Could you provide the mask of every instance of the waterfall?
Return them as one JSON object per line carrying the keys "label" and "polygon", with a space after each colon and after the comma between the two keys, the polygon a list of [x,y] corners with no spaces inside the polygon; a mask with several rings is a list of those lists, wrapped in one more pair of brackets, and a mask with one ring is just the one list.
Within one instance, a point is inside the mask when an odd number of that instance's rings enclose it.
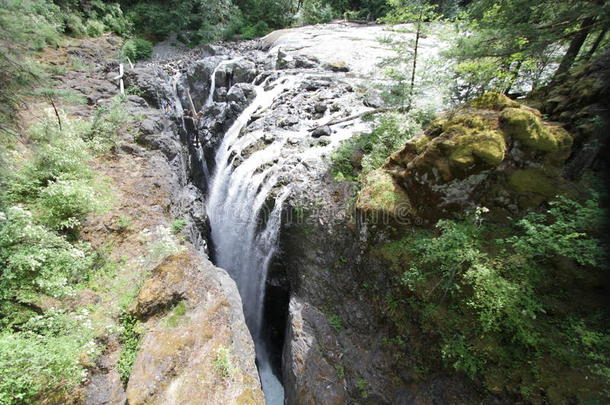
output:
{"label": "waterfall", "polygon": [[172,77],[171,82],[172,95],[174,99],[173,102],[174,111],[176,116],[180,117],[182,129],[186,132],[186,127],[184,117],[184,110],[178,92],[178,83],[180,82],[182,75],[180,71],[177,69]]}
{"label": "waterfall", "polygon": [[204,106],[205,108],[213,103],[213,98],[216,86],[216,73],[221,67],[226,65],[230,63],[236,62],[244,58],[240,57],[234,59],[223,61],[218,64],[213,71],[211,75],[210,82],[210,88],[208,96]]}
{"label": "waterfall", "polygon": [[[210,182],[207,211],[209,217],[216,264],[227,270],[236,281],[243,303],[246,322],[255,342],[259,372],[267,404],[283,404],[283,387],[272,371],[269,357],[262,336],[262,318],[267,271],[277,247],[281,218],[281,207],[291,190],[287,187],[282,189],[278,187],[279,169],[273,160],[279,158],[283,142],[277,142],[264,149],[253,153],[237,166],[236,161],[246,147],[262,138],[263,132],[240,133],[250,118],[256,111],[268,108],[281,92],[293,85],[293,78],[287,77],[272,83],[267,80],[255,89],[256,95],[253,102],[245,109],[225,134],[221,144],[216,152],[214,173]],[[273,195],[275,199],[271,212],[265,212]],[[211,87],[210,95],[214,94]]]}

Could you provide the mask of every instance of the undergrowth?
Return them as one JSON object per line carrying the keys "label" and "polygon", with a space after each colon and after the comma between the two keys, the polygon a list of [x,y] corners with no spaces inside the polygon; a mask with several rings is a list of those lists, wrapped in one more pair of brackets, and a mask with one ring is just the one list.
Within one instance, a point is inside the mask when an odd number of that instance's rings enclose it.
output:
{"label": "undergrowth", "polygon": [[[416,322],[424,332],[433,338],[427,348],[442,358],[445,365],[483,382],[490,391],[518,394],[535,403],[550,395],[550,400],[568,397],[577,398],[577,402],[604,398],[603,387],[608,387],[610,359],[607,311],[602,310],[604,272],[607,266],[607,257],[600,238],[603,213],[595,193],[588,201],[579,202],[562,197],[549,203],[547,211],[529,213],[511,225],[488,224],[484,219],[486,209],[480,209],[460,220],[440,220],[434,230],[421,230],[406,238],[383,245],[377,253],[390,266],[402,294],[394,294],[383,304],[401,334],[409,335],[403,326]],[[578,392],[565,383],[565,379],[580,380]],[[433,359],[434,354],[422,352],[417,357]]]}
{"label": "undergrowth", "polygon": [[336,180],[352,180],[364,175],[382,166],[388,156],[397,151],[411,138],[421,132],[423,127],[431,121],[432,115],[418,111],[413,111],[409,114],[395,113],[387,113],[381,116],[374,130],[369,134],[360,134],[341,142],[338,148],[331,156],[331,172]]}
{"label": "undergrowth", "polygon": [[126,115],[118,113],[119,103],[105,110],[100,110],[94,120],[70,120],[60,113],[60,122],[53,116],[31,127],[28,133],[28,140],[31,144],[28,153],[21,154],[6,152],[4,156],[6,163],[0,195],[0,364],[0,404],[25,404],[38,402],[40,395],[51,395],[59,401],[76,385],[80,384],[99,353],[99,348],[95,341],[96,331],[86,314],[79,310],[62,309],[61,300],[75,297],[99,267],[99,253],[94,251],[89,244],[79,241],[78,234],[83,221],[88,214],[105,210],[110,207],[111,194],[104,181],[97,176],[90,167],[90,162],[96,154],[109,152],[113,149],[118,132],[127,119]]}

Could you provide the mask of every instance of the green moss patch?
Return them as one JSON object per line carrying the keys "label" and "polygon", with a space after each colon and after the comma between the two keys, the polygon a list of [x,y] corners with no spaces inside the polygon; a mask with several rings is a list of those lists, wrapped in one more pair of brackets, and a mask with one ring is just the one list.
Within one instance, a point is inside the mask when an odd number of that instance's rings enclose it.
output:
{"label": "green moss patch", "polygon": [[517,108],[519,107],[519,103],[511,99],[506,96],[499,93],[493,92],[488,92],[477,98],[469,102],[472,107],[486,109],[491,109],[500,111],[508,107]]}
{"label": "green moss patch", "polygon": [[461,166],[469,166],[475,163],[475,157],[491,166],[497,166],[503,161],[507,148],[506,144],[502,135],[497,131],[488,130],[486,131],[477,131],[475,130],[466,135],[461,136],[452,140],[449,157],[452,163]]}
{"label": "green moss patch", "polygon": [[522,109],[514,108],[507,108],[502,113],[501,117],[502,127],[507,135],[511,136],[515,139],[520,141],[527,147],[536,150],[546,152],[555,152],[570,146],[572,142],[571,136],[564,130],[558,127],[549,127],[544,125],[542,121],[531,112]]}
{"label": "green moss patch", "polygon": [[552,197],[558,194],[558,188],[555,179],[548,176],[542,169],[524,169],[513,172],[509,177],[508,182],[510,187],[516,192],[522,194],[527,194],[529,193],[542,195],[546,197]]}
{"label": "green moss patch", "polygon": [[362,190],[359,192],[356,204],[357,208],[366,211],[380,211],[392,214],[396,213],[400,210],[404,212],[403,207],[410,207],[410,203],[406,194],[401,187],[396,184],[392,176],[387,172],[381,169],[377,169],[369,173],[365,179]]}

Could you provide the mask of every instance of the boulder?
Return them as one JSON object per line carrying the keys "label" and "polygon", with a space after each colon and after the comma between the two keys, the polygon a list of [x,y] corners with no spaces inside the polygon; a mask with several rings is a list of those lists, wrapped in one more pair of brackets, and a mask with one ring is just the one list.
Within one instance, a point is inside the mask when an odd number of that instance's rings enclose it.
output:
{"label": "boulder", "polygon": [[311,136],[314,138],[318,138],[324,136],[330,136],[332,133],[330,126],[326,125],[321,127],[316,128],[312,131]]}
{"label": "boulder", "polygon": [[[145,330],[127,387],[127,400],[129,404],[210,404],[214,403],[255,404],[265,404],[254,360],[254,345],[245,324],[240,296],[234,282],[227,274],[193,252],[189,251],[169,258],[154,270],[152,277],[144,284],[133,308],[134,315],[147,320],[144,326]],[[221,355],[222,367],[217,364]]]}
{"label": "boulder", "polygon": [[165,105],[168,100],[173,100],[173,93],[170,84],[171,80],[168,74],[159,67],[155,65],[147,65],[145,66],[138,66],[133,69],[127,70],[124,75],[125,87],[138,87],[141,91],[140,96],[146,100],[150,105],[159,108]]}
{"label": "boulder", "polygon": [[334,72],[347,72],[350,70],[346,62],[342,61],[336,61],[327,64],[323,67]]}
{"label": "boulder", "polygon": [[[535,206],[561,192],[563,182],[560,173],[564,163],[571,153],[572,136],[560,126],[541,120],[539,111],[516,102],[496,93],[488,93],[450,113],[444,118],[432,123],[425,133],[407,143],[404,148],[391,156],[383,167],[406,192],[415,216],[433,221],[441,217],[450,216],[452,212],[481,206],[496,207],[512,210],[518,206],[529,207]],[[396,201],[400,197],[393,192]],[[368,176],[381,176],[374,173]]]}

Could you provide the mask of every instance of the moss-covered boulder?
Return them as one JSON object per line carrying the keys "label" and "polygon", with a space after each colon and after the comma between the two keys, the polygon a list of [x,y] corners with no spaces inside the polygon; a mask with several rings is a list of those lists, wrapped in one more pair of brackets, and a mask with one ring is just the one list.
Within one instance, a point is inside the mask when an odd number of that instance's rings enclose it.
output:
{"label": "moss-covered boulder", "polygon": [[536,115],[529,111],[519,108],[505,108],[500,117],[503,129],[506,134],[521,142],[527,147],[537,151],[548,152],[556,152],[560,150],[569,148],[572,143],[572,137],[563,128],[545,125]]}
{"label": "moss-covered boulder", "polygon": [[484,109],[501,110],[508,107],[519,108],[520,104],[517,102],[502,94],[495,92],[488,92],[479,97],[469,102],[469,106],[480,109]]}
{"label": "moss-covered boulder", "polygon": [[[561,192],[562,181],[560,175],[564,160],[569,157],[572,144],[572,136],[558,125],[545,122],[541,117],[540,112],[497,93],[487,93],[432,123],[425,133],[407,143],[403,149],[393,154],[381,171],[376,171],[369,176],[359,196],[359,203],[372,208],[372,202],[388,201],[383,196],[392,189],[392,195],[398,195],[391,184],[398,184],[406,194],[403,200],[408,200],[415,215],[432,221],[457,211],[480,205],[501,207],[514,211],[524,206],[534,206]],[[389,173],[395,182],[390,181],[382,171]]]}

